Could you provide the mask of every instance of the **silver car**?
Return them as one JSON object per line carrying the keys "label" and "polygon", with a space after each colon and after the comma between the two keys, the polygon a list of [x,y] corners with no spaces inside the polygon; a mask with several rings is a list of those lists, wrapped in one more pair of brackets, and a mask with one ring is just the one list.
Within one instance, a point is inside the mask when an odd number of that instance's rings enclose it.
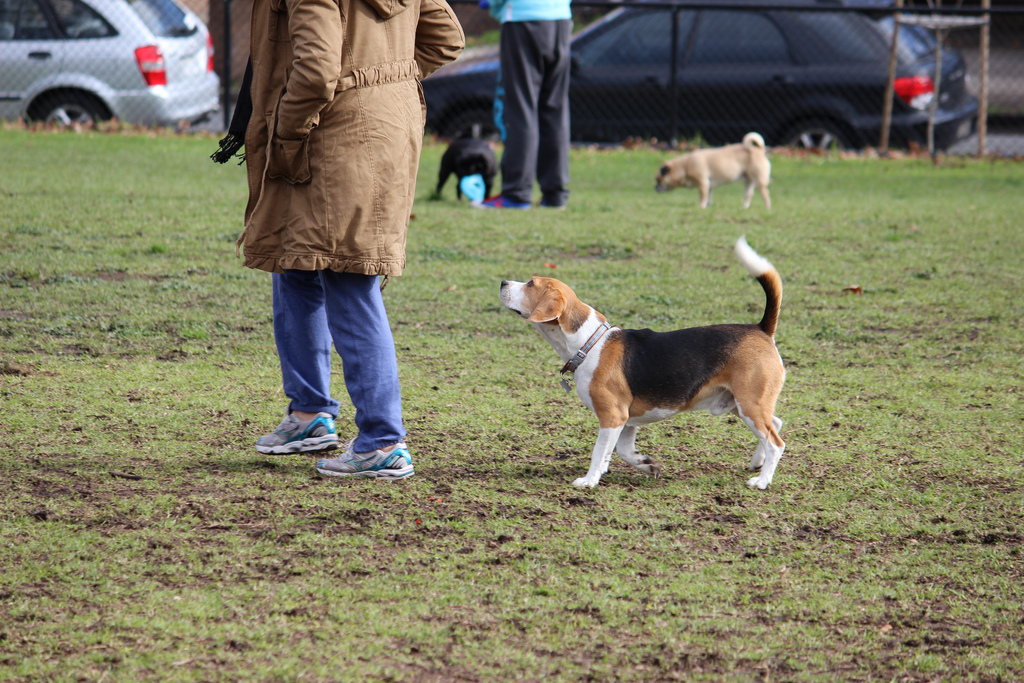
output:
{"label": "silver car", "polygon": [[174,125],[198,123],[219,109],[219,79],[213,69],[213,43],[208,29],[196,15],[171,0],[0,0],[0,120],[28,119],[67,124],[115,118],[126,122],[151,125]]}

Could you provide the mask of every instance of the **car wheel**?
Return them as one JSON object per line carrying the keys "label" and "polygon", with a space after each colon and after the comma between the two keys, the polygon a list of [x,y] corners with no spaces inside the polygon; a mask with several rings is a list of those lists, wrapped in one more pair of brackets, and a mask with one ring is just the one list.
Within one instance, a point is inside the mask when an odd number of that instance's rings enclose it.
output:
{"label": "car wheel", "polygon": [[75,124],[95,123],[111,118],[111,114],[103,104],[96,97],[83,91],[65,90],[45,94],[34,102],[29,113],[31,119],[61,126],[69,126]]}
{"label": "car wheel", "polygon": [[493,112],[489,109],[471,109],[458,114],[450,119],[442,128],[440,132],[441,136],[449,139],[453,139],[464,136],[487,140],[498,139],[499,134],[493,119]]}
{"label": "car wheel", "polygon": [[790,129],[783,137],[783,145],[805,149],[826,150],[835,147],[839,149],[848,149],[852,147],[850,137],[840,125],[832,121],[821,119],[812,119],[800,123]]}

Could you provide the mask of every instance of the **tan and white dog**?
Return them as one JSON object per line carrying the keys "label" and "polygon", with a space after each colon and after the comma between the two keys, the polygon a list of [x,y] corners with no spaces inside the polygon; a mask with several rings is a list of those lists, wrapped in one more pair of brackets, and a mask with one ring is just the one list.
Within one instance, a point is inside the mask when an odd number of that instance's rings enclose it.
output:
{"label": "tan and white dog", "polygon": [[736,181],[742,177],[745,181],[745,195],[744,208],[749,208],[755,187],[770,210],[771,204],[768,187],[770,181],[771,165],[766,155],[764,139],[758,133],[752,132],[744,136],[742,143],[715,148],[697,150],[668,161],[661,167],[656,179],[656,191],[664,192],[675,187],[697,187],[700,194],[700,208],[706,208],[711,202],[711,192],[714,187]]}
{"label": "tan and white dog", "polygon": [[690,328],[669,332],[622,329],[610,325],[602,314],[579,300],[568,286],[553,278],[535,277],[527,282],[502,281],[500,288],[500,301],[509,310],[531,322],[562,358],[562,387],[570,391],[569,380],[575,381],[578,396],[599,418],[599,430],[588,473],[572,483],[578,487],[594,487],[607,470],[613,448],[626,463],[647,474],[658,477],[662,466],[636,451],[635,441],[638,427],[671,417],[682,411],[707,410],[713,415],[736,414],[759,439],[749,468],[761,472],[747,481],[748,487],[768,488],[785,447],[778,432],[783,422],[774,415],[776,401],[783,386],[786,371],[773,341],[781,305],[782,283],[777,270],[740,238],[735,247],[739,260],[759,282],[766,293],[766,306],[759,324],[729,324]]}

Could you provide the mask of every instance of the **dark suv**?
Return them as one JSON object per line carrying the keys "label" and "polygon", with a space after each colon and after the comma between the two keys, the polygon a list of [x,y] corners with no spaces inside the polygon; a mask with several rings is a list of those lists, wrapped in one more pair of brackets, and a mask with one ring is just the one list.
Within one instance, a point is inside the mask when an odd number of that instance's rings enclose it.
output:
{"label": "dark suv", "polygon": [[[856,148],[878,144],[893,23],[891,16],[877,16],[838,5],[795,0],[792,9],[776,9],[781,5],[704,9],[627,8],[616,10],[574,37],[570,95],[572,140],[583,142],[621,142],[628,138],[701,137],[712,145],[736,142],[750,130],[761,133],[769,145],[794,144],[803,146]],[[493,57],[458,60],[422,82],[428,107],[427,127],[448,138],[472,128],[493,135],[492,105],[499,62]],[[924,146],[929,103],[934,95],[934,40],[926,30],[901,24],[890,144],[905,147],[912,141]],[[968,91],[965,62],[955,51],[945,51],[935,124],[935,146],[941,150],[972,133],[979,105]],[[677,22],[676,89],[671,89],[673,16]],[[677,126],[670,125],[674,109]]]}

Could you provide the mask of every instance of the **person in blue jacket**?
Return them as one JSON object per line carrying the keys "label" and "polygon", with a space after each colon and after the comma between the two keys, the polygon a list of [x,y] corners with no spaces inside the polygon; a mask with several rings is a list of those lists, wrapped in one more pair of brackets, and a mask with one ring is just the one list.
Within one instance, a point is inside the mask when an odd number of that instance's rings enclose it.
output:
{"label": "person in blue jacket", "polygon": [[482,203],[485,208],[527,209],[531,207],[534,181],[538,182],[542,194],[539,206],[558,209],[565,208],[569,194],[569,111],[570,47],[572,32],[570,0],[484,0],[481,4],[501,23],[500,44],[500,69],[494,107],[495,122],[504,143],[501,165],[501,194]]}

